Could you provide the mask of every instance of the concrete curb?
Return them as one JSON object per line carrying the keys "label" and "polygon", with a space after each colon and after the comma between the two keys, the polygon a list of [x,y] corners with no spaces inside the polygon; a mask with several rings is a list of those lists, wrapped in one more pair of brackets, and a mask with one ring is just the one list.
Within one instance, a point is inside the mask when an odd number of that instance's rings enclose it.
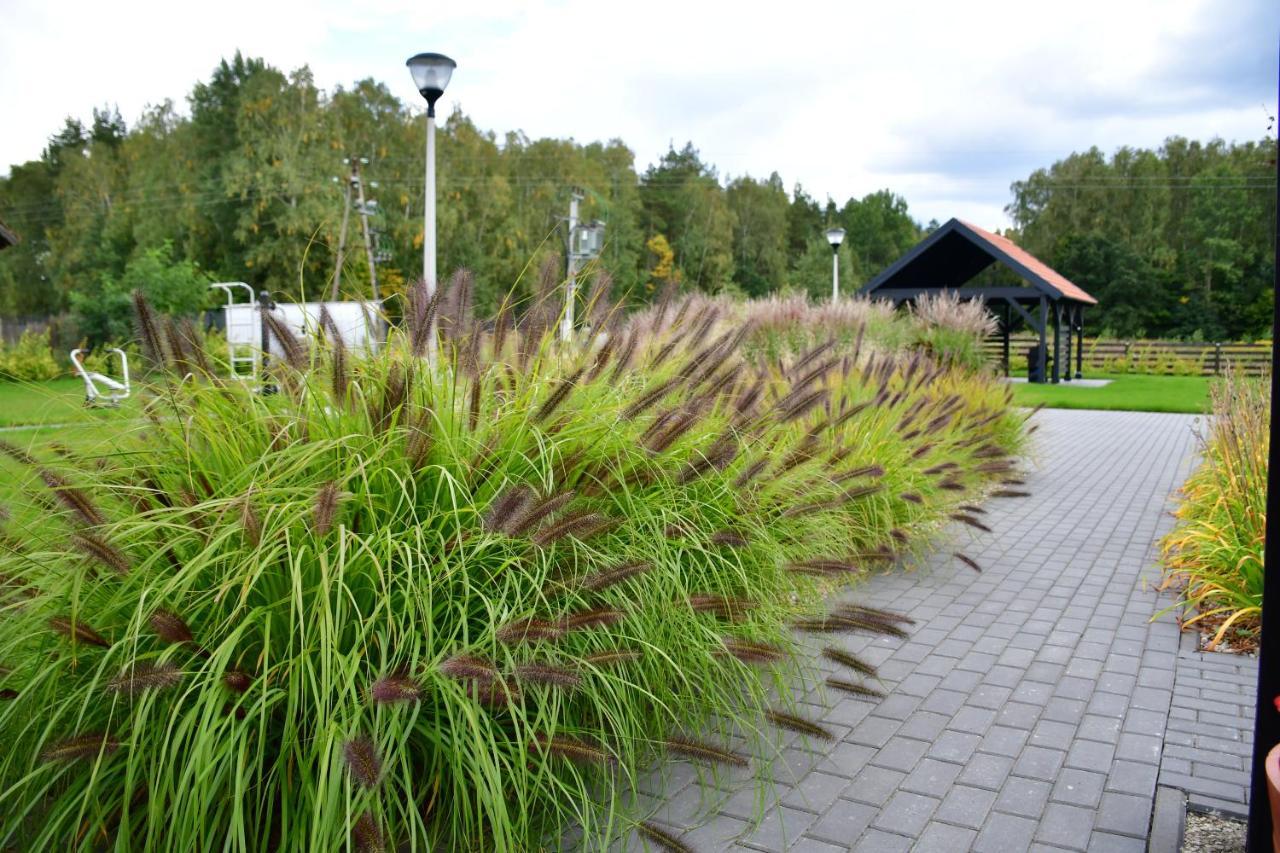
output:
{"label": "concrete curb", "polygon": [[1150,836],[1147,849],[1148,853],[1178,853],[1181,849],[1185,830],[1186,808],[1186,796],[1182,791],[1161,785],[1157,790],[1153,808]]}

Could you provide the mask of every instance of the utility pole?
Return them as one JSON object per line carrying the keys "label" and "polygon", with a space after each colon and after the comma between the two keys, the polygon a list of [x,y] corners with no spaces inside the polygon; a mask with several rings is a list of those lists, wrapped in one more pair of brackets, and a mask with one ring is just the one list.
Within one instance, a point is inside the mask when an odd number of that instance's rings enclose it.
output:
{"label": "utility pole", "polygon": [[565,306],[561,320],[561,339],[567,341],[573,336],[576,292],[576,276],[578,256],[576,252],[575,240],[579,216],[579,203],[585,198],[576,187],[571,193],[568,223],[567,250],[567,269]]}
{"label": "utility pole", "polygon": [[370,276],[372,297],[375,304],[380,301],[372,239],[368,221],[368,210],[364,193],[364,184],[360,175],[360,163],[368,164],[367,158],[352,158],[352,174],[351,183],[356,187],[365,248]]}
{"label": "utility pole", "polygon": [[[352,182],[349,176],[346,182],[344,198],[344,208],[336,258],[335,270],[330,292],[330,301],[337,301],[339,297],[340,283],[344,260],[345,247],[351,203],[351,192]],[[350,164],[351,158],[344,158],[344,164]],[[340,179],[333,177],[335,182]]]}

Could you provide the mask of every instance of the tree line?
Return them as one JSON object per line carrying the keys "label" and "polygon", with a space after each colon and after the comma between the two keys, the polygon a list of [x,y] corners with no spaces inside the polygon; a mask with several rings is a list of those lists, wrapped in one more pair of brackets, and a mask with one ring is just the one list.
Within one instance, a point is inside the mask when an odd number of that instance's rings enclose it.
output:
{"label": "tree line", "polygon": [[[424,121],[381,84],[368,79],[326,94],[305,67],[290,74],[237,54],[191,91],[185,116],[170,102],[151,108],[130,128],[114,110],[97,110],[88,126],[70,118],[38,159],[14,167],[0,183],[0,216],[25,240],[0,256],[0,314],[50,314],[76,308],[95,336],[107,336],[112,323],[89,318],[94,306],[116,301],[126,282],[166,261],[216,280],[242,280],[286,298],[320,298],[333,277],[345,197],[346,157],[366,158],[361,172],[378,211],[372,218],[385,254],[377,270],[382,293],[398,292],[421,271]],[[922,235],[902,198],[885,191],[838,205],[819,202],[798,185],[789,191],[779,176],[722,178],[691,144],[669,150],[656,164],[638,172],[633,152],[618,140],[588,143],[487,132],[456,110],[437,135],[439,270],[467,267],[475,273],[479,308],[493,307],[506,292],[526,292],[546,255],[563,253],[569,195],[582,190],[581,218],[607,222],[601,265],[613,275],[618,291],[644,301],[665,279],[676,278],[688,289],[758,295],[783,288],[822,293],[830,291],[830,251],[821,232],[831,224],[841,223],[852,235],[842,250],[844,287],[849,288],[911,246]],[[369,277],[356,217],[352,215],[341,283],[345,295],[369,295]]]}
{"label": "tree line", "polygon": [[1269,336],[1272,318],[1276,220],[1276,140],[1233,144],[1217,139],[1204,143],[1173,136],[1157,149],[1121,148],[1109,157],[1096,148],[1069,156],[1012,185],[1013,200],[1005,210],[1014,223],[1018,242],[1099,299],[1099,307],[1090,311],[1092,328],[1112,336],[1215,340],[1238,340]]}
{"label": "tree line", "polygon": [[[184,311],[200,301],[209,280],[242,280],[285,299],[322,298],[332,281],[345,203],[345,157],[360,158],[382,253],[377,274],[382,294],[399,292],[421,271],[424,121],[381,84],[369,79],[323,92],[306,67],[288,73],[238,53],[192,89],[185,112],[168,102],[150,108],[130,127],[114,109],[95,110],[90,123],[68,118],[38,159],[15,166],[0,182],[0,216],[24,241],[0,255],[0,315],[46,315],[72,311],[87,338],[104,341],[128,332],[122,308],[129,289],[144,283],[156,304]],[[546,255],[563,254],[569,193],[582,191],[581,218],[607,222],[601,265],[613,275],[618,291],[644,302],[669,278],[689,289],[757,296],[786,289],[821,296],[830,291],[831,253],[822,231],[837,224],[848,232],[840,251],[842,288],[847,293],[896,259],[932,228],[913,219],[903,198],[886,189],[838,204],[785,185],[781,177],[722,176],[689,143],[642,170],[622,140],[590,143],[487,132],[455,110],[437,136],[439,270],[467,267],[475,273],[477,307],[490,310],[507,292],[528,293]],[[1269,143],[1197,143],[1175,138],[1157,151],[1123,149],[1110,159],[1096,150],[1076,154],[1013,185],[1012,236],[1100,298],[1094,324],[1117,334],[1248,336],[1266,328],[1275,208]],[[351,217],[341,283],[344,296],[369,295],[369,278],[355,215]]]}

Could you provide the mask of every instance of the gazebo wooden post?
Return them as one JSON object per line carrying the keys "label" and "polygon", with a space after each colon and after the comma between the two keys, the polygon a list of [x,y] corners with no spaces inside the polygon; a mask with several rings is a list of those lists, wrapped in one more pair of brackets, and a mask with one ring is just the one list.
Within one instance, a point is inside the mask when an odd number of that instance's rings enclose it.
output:
{"label": "gazebo wooden post", "polygon": [[1003,312],[1002,333],[1002,340],[1003,362],[1004,374],[1006,378],[1010,378],[1010,338],[1011,316],[1011,307],[1006,300]]}
{"label": "gazebo wooden post", "polygon": [[1039,380],[1042,384],[1046,381],[1047,353],[1048,300],[1042,294],[1039,299],[1039,337],[1038,370]]}
{"label": "gazebo wooden post", "polygon": [[1060,383],[1061,369],[1061,310],[1060,303],[1055,300],[1051,309],[1053,317],[1053,342],[1054,350],[1051,373],[1051,383],[1056,384]]}
{"label": "gazebo wooden post", "polygon": [[1083,379],[1082,368],[1083,340],[1083,319],[1084,305],[1079,305],[1076,310],[1077,314],[1076,319],[1077,341],[1076,366],[1076,379]]}
{"label": "gazebo wooden post", "polygon": [[1064,366],[1062,374],[1063,381],[1071,381],[1073,373],[1072,368],[1073,326],[1074,307],[1068,304],[1065,308],[1061,309],[1063,318],[1066,324]]}

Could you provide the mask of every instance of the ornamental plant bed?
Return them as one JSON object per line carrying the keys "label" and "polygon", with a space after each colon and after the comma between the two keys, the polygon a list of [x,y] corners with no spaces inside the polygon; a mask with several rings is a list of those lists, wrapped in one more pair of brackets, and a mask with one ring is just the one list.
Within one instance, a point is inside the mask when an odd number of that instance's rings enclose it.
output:
{"label": "ornamental plant bed", "polygon": [[[663,826],[621,809],[617,792],[660,757],[731,767],[748,763],[735,737],[781,727],[824,738],[822,721],[797,712],[789,687],[803,667],[793,629],[827,635],[827,655],[848,669],[831,687],[869,694],[871,667],[839,648],[843,631],[904,634],[909,618],[856,605],[824,606],[826,594],[924,544],[951,518],[983,530],[981,496],[1021,494],[1012,468],[1023,430],[1005,389],[989,377],[938,364],[921,355],[827,344],[758,365],[738,355],[749,326],[721,324],[717,308],[669,298],[631,323],[604,309],[591,346],[557,344],[549,294],[516,327],[505,310],[491,327],[470,321],[463,275],[439,302],[414,289],[405,326],[376,357],[356,357],[333,335],[306,342],[275,326],[286,356],[273,367],[274,395],[218,380],[197,342],[138,307],[142,348],[159,367],[145,401],[147,428],[99,461],[2,449],[39,474],[43,524],[9,532],[0,553],[0,661],[4,664],[0,713],[0,845],[6,848],[535,850],[577,821],[593,849],[632,823],[659,845],[675,841]],[[428,359],[431,327],[440,328],[439,357]]]}
{"label": "ornamental plant bed", "polygon": [[1166,586],[1178,591],[1184,626],[1208,633],[1205,648],[1213,651],[1224,644],[1234,651],[1252,651],[1261,617],[1264,571],[1266,490],[1269,444],[1269,391],[1266,381],[1231,373],[1213,389],[1213,419],[1203,443],[1203,462],[1182,487],[1182,500],[1175,513],[1178,525],[1162,542]]}

